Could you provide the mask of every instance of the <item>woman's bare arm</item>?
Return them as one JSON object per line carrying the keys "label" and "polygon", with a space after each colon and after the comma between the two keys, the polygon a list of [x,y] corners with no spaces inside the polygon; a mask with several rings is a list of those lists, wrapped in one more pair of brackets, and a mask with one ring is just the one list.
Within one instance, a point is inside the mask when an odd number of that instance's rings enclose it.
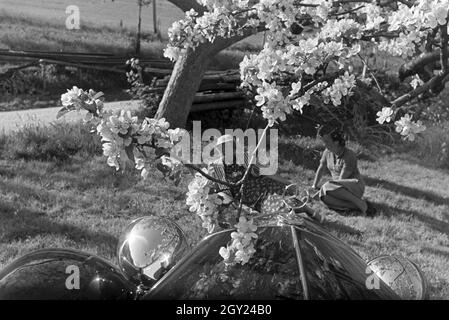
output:
{"label": "woman's bare arm", "polygon": [[314,181],[312,187],[316,189],[318,184],[320,181],[325,169],[325,165],[322,163],[320,163],[320,165],[317,170],[315,176]]}
{"label": "woman's bare arm", "polygon": [[349,153],[348,156],[346,156],[344,160],[344,164],[342,170],[341,170],[339,179],[341,180],[343,179],[347,179],[352,176],[357,167],[357,160],[356,156],[351,153]]}
{"label": "woman's bare arm", "polygon": [[328,151],[329,150],[325,149],[321,157],[318,169],[317,169],[312,187],[312,188],[317,189],[318,186],[317,186],[321,179],[325,170],[326,170],[327,166],[327,157]]}

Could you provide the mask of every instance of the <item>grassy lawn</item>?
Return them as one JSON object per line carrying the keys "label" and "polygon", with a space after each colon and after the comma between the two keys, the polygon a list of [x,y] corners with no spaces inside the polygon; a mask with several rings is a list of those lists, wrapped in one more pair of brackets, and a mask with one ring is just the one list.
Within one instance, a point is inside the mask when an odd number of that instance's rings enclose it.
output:
{"label": "grassy lawn", "polygon": [[[135,30],[100,26],[92,24],[83,27],[79,30],[68,30],[56,22],[45,17],[24,16],[14,11],[8,12],[0,9],[0,49],[23,50],[37,50],[71,52],[108,53],[133,56],[135,52]],[[222,70],[239,67],[239,63],[243,58],[245,54],[252,53],[261,45],[262,41],[252,41],[250,37],[235,44],[228,49],[220,52],[210,64],[210,69]],[[168,41],[167,39],[158,40],[152,33],[144,33],[141,42],[141,55],[148,58],[163,59],[163,51]],[[257,39],[261,35],[255,35]]]}
{"label": "grassy lawn", "polygon": [[[134,41],[135,37],[135,32],[131,30],[106,27],[102,27],[94,25],[85,26],[79,30],[69,30],[54,21],[48,20],[43,17],[31,17],[20,15],[15,12],[10,13],[4,11],[0,11],[0,25],[2,32],[0,36],[0,49],[25,50],[73,51],[78,52],[93,52],[123,54],[132,54],[135,49]],[[162,51],[164,44],[153,37],[149,35],[142,42],[142,54],[154,57],[162,58]]]}
{"label": "grassy lawn", "polygon": [[[81,14],[81,25],[79,30],[75,29],[70,30],[65,27],[65,4],[57,4],[53,1],[44,5],[40,2],[37,10],[30,10],[34,7],[28,4],[32,1],[23,0],[19,1],[6,1],[0,9],[0,49],[25,50],[38,50],[113,53],[123,55],[133,55],[135,47],[137,15],[130,15],[130,9],[134,9],[135,2],[121,5],[128,8],[124,11],[119,7],[114,6],[114,2],[103,4],[90,1],[83,1],[82,5],[91,6],[96,6],[96,8]],[[142,21],[143,25],[141,43],[141,56],[156,58],[163,58],[162,48],[164,49],[168,40],[167,32],[172,23],[183,17],[183,13],[178,9],[165,2],[171,8],[162,10],[166,15],[162,18],[163,24],[161,28],[162,34],[162,39],[158,39],[146,22],[145,15]],[[232,46],[233,49],[240,51],[251,50],[262,47],[263,33],[247,38]],[[123,27],[118,26],[123,11],[127,17],[127,24]],[[111,11],[109,16],[104,14],[104,10]]]}
{"label": "grassy lawn", "polygon": [[[74,248],[100,255],[115,263],[116,245],[121,231],[132,219],[145,215],[156,215],[169,217],[178,222],[188,235],[190,243],[194,244],[205,234],[195,216],[185,208],[186,180],[178,188],[166,182],[155,172],[147,181],[142,181],[136,172],[117,172],[108,166],[101,154],[98,140],[91,137],[86,131],[75,126],[74,128],[54,128],[61,138],[54,138],[56,132],[42,130],[11,137],[0,137],[0,268],[19,256],[34,249],[56,247]],[[427,167],[411,156],[406,154],[392,156],[381,156],[375,160],[360,160],[360,169],[366,177],[367,187],[366,195],[379,209],[379,214],[374,218],[338,215],[326,209],[319,202],[312,205],[327,216],[326,229],[350,245],[367,260],[382,254],[399,254],[412,259],[422,268],[431,286],[430,291],[432,299],[449,299],[449,199],[449,172]],[[305,147],[305,141],[282,138],[280,148],[280,174],[304,186],[310,185],[318,157]],[[308,143],[313,146],[317,144],[309,139]],[[25,141],[21,145],[17,139]],[[62,154],[72,154],[68,158]]]}
{"label": "grassy lawn", "polygon": [[[90,28],[131,32],[135,33],[137,28],[138,8],[136,0],[78,0],[75,2],[71,0],[42,0],[38,2],[31,0],[2,0],[0,11],[0,16],[13,16],[19,18],[25,18],[26,21],[34,21],[39,20],[52,25],[58,29],[65,29],[65,21],[68,16],[65,12],[67,6],[72,5],[78,6],[80,13],[80,23],[81,31]],[[165,0],[156,0],[157,25],[162,37],[166,40],[168,29],[173,22],[183,18],[185,15],[183,11],[171,3]],[[142,31],[149,36],[153,36],[154,29],[153,24],[153,12],[152,5],[142,7]],[[263,35],[257,35],[244,40],[243,43],[254,45],[261,45],[263,39]],[[99,41],[103,42],[102,38],[98,38]],[[44,33],[44,39],[48,36]],[[75,29],[72,33],[77,32]]]}
{"label": "grassy lawn", "polygon": [[[94,25],[99,27],[120,28],[135,30],[137,26],[138,8],[137,1],[131,0],[79,0],[75,1],[67,0],[42,0],[38,2],[31,0],[2,0],[2,9],[6,12],[13,12],[25,17],[45,18],[59,24],[61,28],[65,28],[65,22],[68,15],[65,11],[68,6],[73,5],[78,6],[80,13],[80,23],[81,27],[88,25]],[[183,11],[167,1],[163,0],[157,0],[157,18],[159,21],[159,26],[164,35],[171,24],[184,16]],[[148,32],[153,30],[153,20],[152,5],[142,7],[142,30]],[[122,20],[122,26],[119,25]]]}
{"label": "grassy lawn", "polygon": [[[116,173],[104,164],[102,157],[94,157],[88,160],[75,157],[72,161],[61,165],[50,162],[26,161],[0,162],[0,221],[0,265],[2,266],[12,259],[33,249],[52,247],[76,248],[94,253],[109,259],[114,260],[118,236],[124,228],[132,219],[145,215],[158,215],[172,217],[183,225],[187,224],[194,225],[191,214],[184,210],[182,200],[184,196],[183,189],[175,188],[153,177],[151,182],[143,183],[136,175]],[[189,239],[194,242],[199,239]],[[193,237],[199,233],[192,233]]]}

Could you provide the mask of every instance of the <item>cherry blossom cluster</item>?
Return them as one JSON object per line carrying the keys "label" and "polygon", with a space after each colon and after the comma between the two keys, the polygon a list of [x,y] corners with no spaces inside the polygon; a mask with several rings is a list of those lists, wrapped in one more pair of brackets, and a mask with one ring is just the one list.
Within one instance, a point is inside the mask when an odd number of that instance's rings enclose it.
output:
{"label": "cherry blossom cluster", "polygon": [[[114,167],[118,170],[124,167],[130,162],[134,162],[135,167],[141,171],[143,178],[147,177],[151,166],[156,157],[155,149],[165,149],[167,154],[175,147],[185,133],[185,130],[177,128],[173,129],[169,129],[169,123],[163,119],[146,118],[140,122],[136,116],[132,116],[131,112],[122,110],[117,112],[108,111],[104,110],[103,95],[92,90],[86,91],[75,86],[71,90],[61,96],[61,100],[63,107],[58,114],[58,117],[70,111],[79,111],[84,109],[88,111],[85,117],[85,121],[95,126],[96,132],[101,136],[101,140],[103,144],[103,153],[107,158],[108,165]],[[181,165],[179,160],[165,155],[160,155],[161,163],[170,170],[177,170]]]}
{"label": "cherry blossom cluster", "polygon": [[[189,207],[190,212],[195,212],[203,221],[202,227],[206,228],[210,234],[214,230],[218,223],[218,214],[219,206],[223,204],[228,204],[233,200],[223,194],[224,193],[213,193],[211,181],[199,173],[196,173],[194,178],[188,186],[188,189],[186,203]],[[207,168],[202,170],[207,173]]]}
{"label": "cherry blossom cluster", "polygon": [[257,227],[254,223],[253,219],[249,220],[242,216],[241,216],[238,223],[235,225],[236,231],[231,233],[231,242],[225,247],[220,247],[219,254],[223,257],[225,264],[232,265],[236,263],[239,263],[243,265],[246,264],[255,252],[254,242],[258,237],[256,233]]}
{"label": "cherry blossom cluster", "polygon": [[417,0],[413,6],[408,6],[402,3],[398,3],[398,10],[392,13],[386,20],[389,32],[395,32],[398,36],[392,39],[383,39],[379,44],[379,49],[386,50],[391,53],[406,58],[412,56],[416,53],[416,49],[419,48],[429,32],[440,26],[446,25],[449,7],[449,0]]}
{"label": "cherry blossom cluster", "polygon": [[85,121],[89,121],[92,120],[93,116],[102,117],[108,113],[104,110],[103,97],[103,92],[96,92],[91,89],[89,91],[85,91],[81,89],[74,85],[73,88],[67,90],[67,92],[61,95],[61,101],[63,108],[59,111],[58,116],[59,117],[70,111],[74,111],[87,110],[88,112],[85,117]]}
{"label": "cherry blossom cluster", "polygon": [[[104,111],[102,95],[92,90],[87,91],[74,87],[61,96],[63,107],[58,116],[70,111],[88,110],[86,122],[94,126],[98,135],[101,136],[103,155],[107,157],[107,164],[117,170],[125,168],[128,163],[132,163],[136,169],[141,171],[141,175],[145,180],[151,172],[157,169],[170,176],[180,173],[186,163],[176,157],[176,152],[171,152],[177,149],[179,143],[186,134],[185,129],[169,129],[169,123],[163,119],[145,118],[142,122],[129,111],[122,110],[118,112]],[[220,222],[225,222],[239,216],[236,206],[232,206],[234,199],[226,193],[216,190],[212,181],[200,173],[196,173],[188,185],[186,203],[190,211],[195,213],[202,219],[202,226],[212,233]],[[253,227],[246,227],[242,219],[238,225],[238,232],[233,235],[234,239],[235,263],[245,263],[254,252],[253,239]],[[200,169],[205,174],[212,173],[210,167]],[[219,213],[228,213],[226,217],[219,217]],[[158,162],[163,168],[157,166]],[[212,166],[213,162],[207,165]]]}
{"label": "cherry blossom cluster", "polygon": [[408,114],[406,114],[406,115],[402,117],[397,121],[395,122],[396,128],[396,132],[400,133],[404,138],[414,142],[416,135],[424,131],[426,128],[419,119],[416,123],[412,121],[412,116]]}
{"label": "cherry blossom cluster", "polygon": [[[177,60],[182,52],[190,47],[194,48],[205,42],[212,42],[218,37],[232,37],[241,33],[245,29],[263,26],[266,30],[266,40],[264,48],[258,53],[246,56],[240,64],[242,86],[255,89],[257,105],[270,125],[286,119],[286,115],[295,110],[302,111],[305,106],[309,105],[312,96],[318,97],[330,107],[340,105],[344,96],[350,94],[357,81],[367,82],[367,78],[354,73],[350,67],[355,56],[360,54],[362,41],[369,41],[379,49],[398,56],[409,57],[421,50],[428,34],[446,24],[449,7],[449,0],[419,0],[410,5],[399,3],[396,9],[382,5],[375,1],[370,2],[364,1],[290,0],[264,0],[254,1],[232,0],[198,0],[207,10],[202,16],[190,9],[185,19],[174,23],[170,31],[170,42],[165,53],[173,60]],[[314,31],[298,35],[292,33],[291,26],[296,23],[302,26],[312,26]],[[292,80],[287,86],[281,80],[283,75],[289,75]],[[411,83],[414,88],[423,83],[414,77]],[[423,128],[418,123],[412,121],[416,127]]]}
{"label": "cherry blossom cluster", "polygon": [[[416,135],[426,130],[426,126],[419,120],[416,122],[412,121],[412,115],[407,114],[402,117],[397,121],[395,121],[396,130],[403,138],[411,141],[415,140]],[[392,121],[394,113],[393,109],[385,106],[382,110],[377,113],[377,121],[381,124],[388,123]]]}

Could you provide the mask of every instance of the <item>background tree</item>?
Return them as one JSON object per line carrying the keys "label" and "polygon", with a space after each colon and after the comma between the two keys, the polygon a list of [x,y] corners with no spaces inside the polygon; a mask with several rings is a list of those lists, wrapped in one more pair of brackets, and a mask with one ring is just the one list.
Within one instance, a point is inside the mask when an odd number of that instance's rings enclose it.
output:
{"label": "background tree", "polygon": [[[393,1],[347,0],[332,1],[318,0],[262,0],[258,1],[242,0],[225,1],[203,0],[176,1],[168,0],[187,12],[185,20],[175,23],[169,31],[170,43],[164,54],[176,62],[171,78],[157,113],[157,117],[164,117],[175,127],[184,125],[194,96],[211,56],[230,45],[261,30],[267,30],[267,42],[259,54],[246,57],[241,66],[243,84],[258,90],[257,98],[265,117],[272,123],[282,119],[293,110],[300,110],[317,99],[330,107],[340,105],[344,96],[350,95],[355,84],[371,81],[350,68],[356,59],[366,63],[359,48],[368,44],[379,50],[407,59],[408,63],[401,68],[401,79],[412,76],[415,89],[389,102],[379,116],[379,123],[390,122],[399,117],[396,123],[397,131],[411,139],[424,128],[422,124],[412,120],[412,115],[406,113],[406,103],[425,92],[439,94],[448,78],[447,28],[448,0]],[[312,26],[315,30],[306,36],[300,32],[307,26]]]}
{"label": "background tree", "polygon": [[[206,41],[198,45],[195,49],[189,48],[182,54],[176,62],[170,79],[157,112],[157,117],[166,119],[174,127],[184,127],[195,95],[199,87],[204,74],[208,67],[212,57],[233,44],[250,36],[262,30],[262,27],[248,27],[243,30],[243,33],[234,35],[230,37],[216,37],[213,42]],[[201,16],[208,9],[194,0],[167,0],[185,11],[193,10]]]}

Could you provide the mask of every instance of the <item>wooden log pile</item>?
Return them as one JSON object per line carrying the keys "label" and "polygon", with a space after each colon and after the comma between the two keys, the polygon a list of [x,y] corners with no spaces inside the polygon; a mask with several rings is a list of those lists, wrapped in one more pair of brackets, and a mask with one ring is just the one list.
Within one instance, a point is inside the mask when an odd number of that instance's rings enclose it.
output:
{"label": "wooden log pile", "polygon": [[[32,66],[42,66],[47,64],[60,65],[71,68],[96,70],[112,72],[120,74],[125,74],[129,69],[125,62],[130,58],[106,53],[50,52],[52,51],[17,51],[0,49],[0,62],[27,63],[26,65],[12,68],[2,73],[4,77],[9,77],[11,73],[24,68]],[[213,110],[241,108],[245,105],[245,95],[237,89],[240,84],[240,77],[239,70],[228,70],[226,71],[207,71],[195,96],[191,111],[198,112]],[[163,94],[169,82],[173,67],[173,63],[167,60],[159,59],[150,59],[140,58],[140,63],[143,67],[144,79],[151,79],[156,78],[156,85],[150,90],[155,93]]]}
{"label": "wooden log pile", "polygon": [[[94,69],[109,68],[109,71],[114,71],[118,73],[125,73],[127,68],[126,61],[130,58],[125,56],[118,56],[113,54],[103,53],[90,53],[68,52],[36,51],[38,50],[16,51],[12,50],[0,49],[0,62],[12,62],[39,61],[45,63],[67,65],[71,66],[75,65],[84,68],[90,68]],[[154,68],[169,69],[174,65],[168,60],[156,59],[149,59],[143,58],[139,60],[144,64],[149,65]]]}
{"label": "wooden log pile", "polygon": [[[237,89],[240,84],[240,75],[238,70],[229,70],[225,71],[208,71],[203,78],[199,88],[195,96],[191,111],[192,112],[197,112],[226,109],[242,108],[246,103],[245,95]],[[154,87],[149,91],[156,93],[163,94],[170,80],[171,69],[169,74],[160,79],[156,80]],[[147,76],[156,76],[161,73],[154,73],[154,68],[144,68],[144,74]]]}

